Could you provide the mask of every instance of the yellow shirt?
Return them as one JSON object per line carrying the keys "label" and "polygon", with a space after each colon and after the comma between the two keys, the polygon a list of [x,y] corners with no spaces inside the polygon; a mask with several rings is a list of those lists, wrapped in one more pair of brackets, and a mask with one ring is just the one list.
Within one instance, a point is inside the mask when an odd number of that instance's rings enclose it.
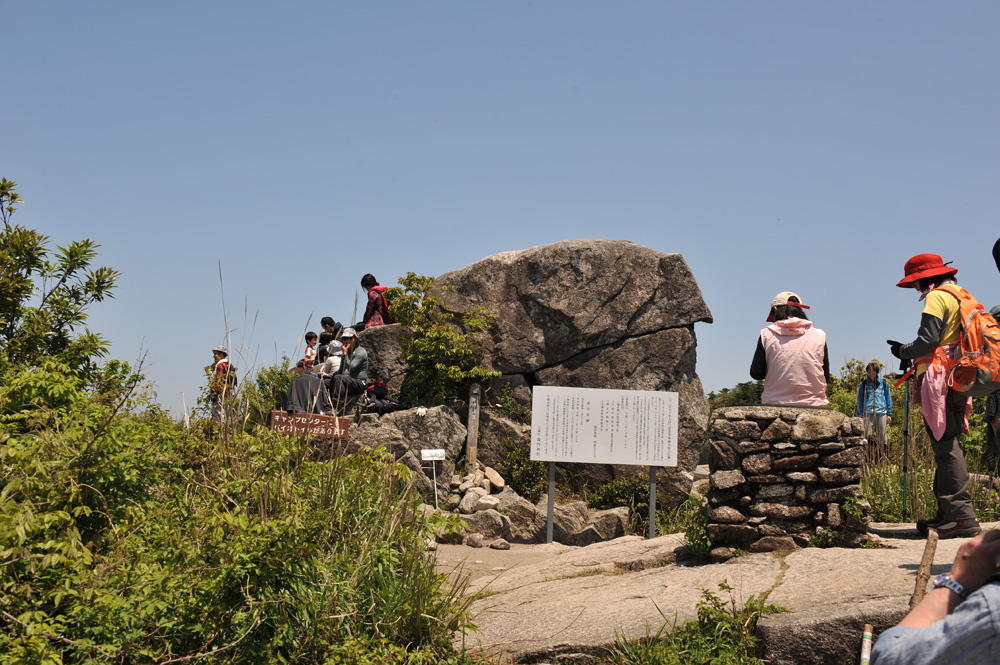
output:
{"label": "yellow shirt", "polygon": [[941,344],[947,344],[958,343],[961,329],[961,323],[959,315],[960,307],[958,300],[951,294],[946,292],[942,289],[933,289],[926,297],[923,313],[930,314],[946,322],[945,331]]}
{"label": "yellow shirt", "polygon": [[[960,313],[960,306],[958,301],[953,295],[942,290],[935,289],[930,291],[925,299],[925,306],[923,312],[934,316],[945,322],[945,328],[944,335],[941,341],[941,345],[958,343],[961,330]],[[917,377],[926,371],[926,363],[919,363],[916,369]]]}

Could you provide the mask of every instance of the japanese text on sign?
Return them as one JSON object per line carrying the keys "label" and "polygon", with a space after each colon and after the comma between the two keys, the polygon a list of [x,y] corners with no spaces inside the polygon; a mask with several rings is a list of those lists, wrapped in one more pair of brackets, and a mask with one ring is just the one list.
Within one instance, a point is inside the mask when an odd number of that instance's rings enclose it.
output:
{"label": "japanese text on sign", "polygon": [[677,465],[678,394],[670,392],[536,386],[533,393],[532,416],[531,459],[540,461],[673,466]]}

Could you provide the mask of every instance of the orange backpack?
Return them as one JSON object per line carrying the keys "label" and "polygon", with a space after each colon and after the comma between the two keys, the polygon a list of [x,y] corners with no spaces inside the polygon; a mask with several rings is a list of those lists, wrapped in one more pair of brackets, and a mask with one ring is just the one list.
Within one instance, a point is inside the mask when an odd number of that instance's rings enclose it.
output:
{"label": "orange backpack", "polygon": [[933,362],[940,362],[949,372],[948,384],[954,389],[970,396],[984,396],[1000,388],[1000,327],[994,317],[965,290],[952,283],[936,287],[951,294],[959,301],[960,327],[960,338],[953,358],[947,358],[940,347],[935,349]]}

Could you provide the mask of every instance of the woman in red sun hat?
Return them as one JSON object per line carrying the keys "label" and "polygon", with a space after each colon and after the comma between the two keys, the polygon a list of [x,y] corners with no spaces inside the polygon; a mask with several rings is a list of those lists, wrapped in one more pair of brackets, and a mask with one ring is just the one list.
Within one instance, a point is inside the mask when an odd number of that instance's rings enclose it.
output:
{"label": "woman in red sun hat", "polygon": [[947,371],[938,363],[930,362],[939,346],[950,358],[958,344],[961,327],[958,299],[940,287],[946,284],[956,284],[955,276],[957,269],[946,265],[939,255],[926,253],[914,256],[904,265],[904,277],[896,285],[902,288],[913,288],[921,293],[919,299],[925,303],[916,339],[906,344],[889,340],[892,354],[901,360],[916,360],[916,379],[913,392],[914,402],[921,404],[926,427],[934,453],[936,468],[933,484],[937,507],[934,519],[917,521],[917,530],[924,536],[930,527],[936,529],[940,538],[973,537],[981,531],[971,500],[967,466],[959,441],[960,435],[969,431],[967,418],[972,408],[972,399],[948,386]]}

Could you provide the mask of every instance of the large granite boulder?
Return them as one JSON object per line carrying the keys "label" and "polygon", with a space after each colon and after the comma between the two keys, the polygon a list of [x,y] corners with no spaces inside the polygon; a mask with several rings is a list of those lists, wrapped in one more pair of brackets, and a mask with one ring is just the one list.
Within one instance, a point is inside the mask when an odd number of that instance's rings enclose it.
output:
{"label": "large granite boulder", "polygon": [[485,305],[496,315],[497,329],[486,349],[491,353],[492,366],[505,374],[532,372],[566,361],[580,353],[663,330],[712,321],[712,316],[686,263],[680,254],[663,254],[624,240],[570,240],[518,251],[500,253],[439,277],[436,285],[455,287],[440,293],[444,307],[460,315],[475,305]]}
{"label": "large granite boulder", "polygon": [[380,379],[386,382],[390,395],[395,396],[400,395],[408,368],[400,359],[401,350],[399,337],[406,330],[398,324],[371,327],[361,331],[358,335],[358,344],[368,352],[369,364],[369,374],[371,379]]}
{"label": "large granite boulder", "polygon": [[[540,385],[670,391],[679,392],[679,465],[659,474],[673,504],[688,494],[708,423],[709,409],[696,369],[695,322],[712,322],[712,316],[686,263],[680,254],[665,254],[626,241],[604,240],[569,240],[558,243],[494,255],[436,279],[443,306],[458,317],[476,305],[485,305],[497,318],[490,335],[483,338],[489,366],[505,375],[496,385],[511,384],[515,395],[530,409],[529,386]],[[642,467],[613,467],[605,465],[573,465],[573,471],[598,484],[622,475],[646,473]],[[489,423],[483,453],[492,458],[499,452],[497,443],[514,438],[497,423]]]}
{"label": "large granite boulder", "polygon": [[466,430],[456,413],[447,407],[435,407],[424,410],[411,409],[390,413],[382,416],[366,415],[360,424],[351,426],[349,443],[352,450],[385,446],[401,462],[416,472],[422,489],[432,491],[434,470],[429,462],[422,462],[420,451],[426,449],[445,449],[447,458],[442,462],[437,462],[436,474],[440,496],[447,496],[455,464],[465,444]]}

